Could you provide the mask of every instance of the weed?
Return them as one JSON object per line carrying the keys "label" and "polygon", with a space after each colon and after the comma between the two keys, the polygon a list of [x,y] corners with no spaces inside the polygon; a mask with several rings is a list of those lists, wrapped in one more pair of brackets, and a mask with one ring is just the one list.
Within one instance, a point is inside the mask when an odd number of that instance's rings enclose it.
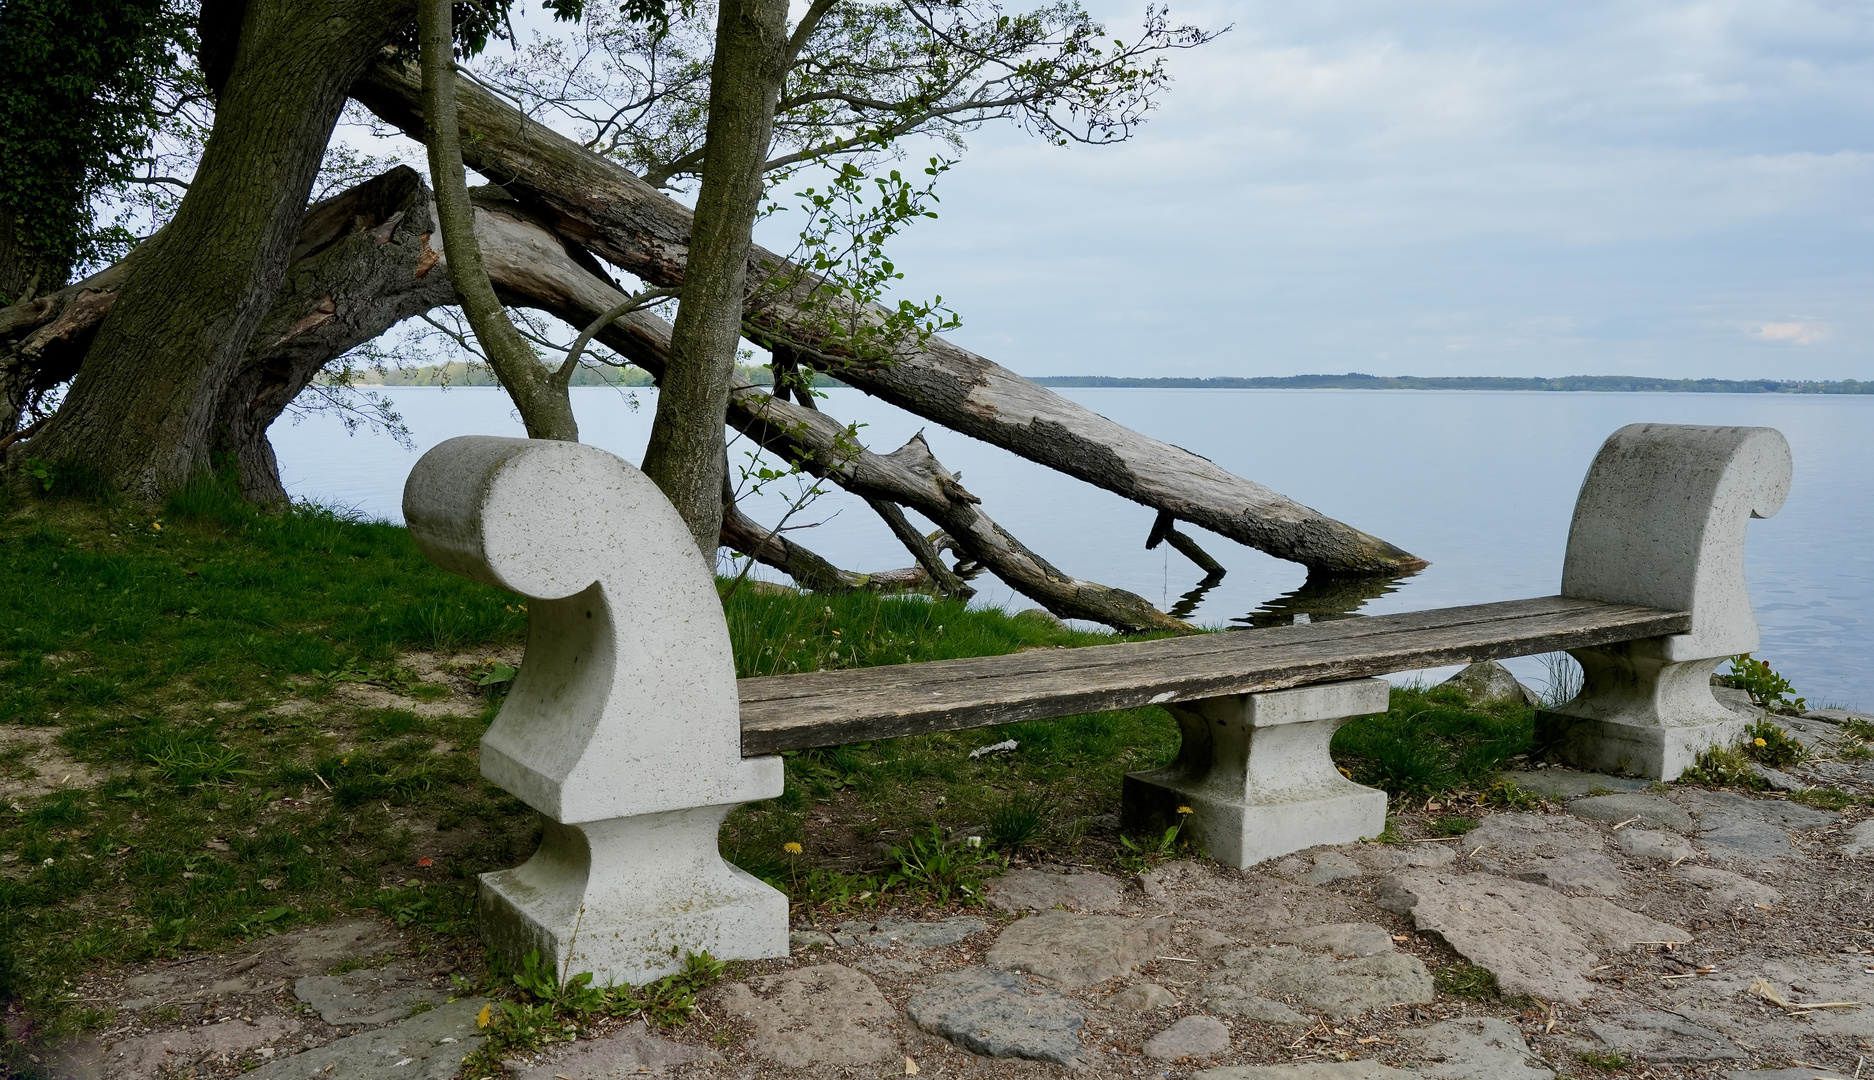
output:
{"label": "weed", "polygon": [[1581,1051],[1578,1056],[1582,1063],[1590,1067],[1606,1071],[1615,1071],[1627,1068],[1632,1064],[1632,1060],[1622,1052],[1614,1051],[1603,1054]]}
{"label": "weed", "polygon": [[959,892],[971,904],[982,903],[982,880],[1005,868],[1006,862],[991,850],[945,840],[942,826],[933,822],[927,831],[914,832],[906,844],[892,849],[891,856],[899,865],[894,881],[919,898],[940,905],[948,905]]}
{"label": "weed", "polygon": [[1796,712],[1804,709],[1806,698],[1790,696],[1794,689],[1785,677],[1774,671],[1766,661],[1756,660],[1747,653],[1733,657],[1731,669],[1726,676],[1732,686],[1746,691],[1754,703],[1765,709],[1778,712]]}
{"label": "weed", "polygon": [[1858,718],[1852,718],[1842,725],[1843,732],[1865,742],[1874,742],[1874,722]]}
{"label": "weed", "polygon": [[1131,873],[1143,873],[1152,865],[1170,858],[1178,851],[1180,832],[1193,811],[1188,805],[1177,808],[1178,820],[1160,835],[1149,839],[1148,843],[1139,843],[1129,836],[1122,836],[1120,840],[1121,850],[1118,860],[1121,867]]}
{"label": "weed", "polygon": [[1449,995],[1481,1001],[1496,1000],[1500,995],[1500,990],[1495,976],[1486,968],[1468,964],[1455,964],[1435,969],[1433,973],[1435,989]]}
{"label": "weed", "polygon": [[1513,780],[1504,779],[1493,782],[1480,796],[1480,802],[1494,808],[1512,810],[1530,810],[1539,807],[1543,801],[1541,797],[1524,789]]}
{"label": "weed", "polygon": [[1746,729],[1742,749],[1751,758],[1769,767],[1779,768],[1797,763],[1808,755],[1801,743],[1773,722],[1766,719],[1753,723]]}
{"label": "weed", "polygon": [[631,986],[594,987],[592,973],[565,976],[533,950],[524,957],[519,970],[511,972],[496,992],[512,993],[512,999],[489,1003],[477,1018],[477,1024],[487,1037],[483,1046],[463,1061],[463,1076],[499,1076],[503,1070],[502,1059],[521,1052],[532,1052],[552,1043],[577,1039],[596,1019],[641,1017],[656,1026],[682,1026],[695,1010],[696,995],[719,981],[728,965],[705,954],[685,954],[682,970],[634,990]]}
{"label": "weed", "polygon": [[1041,839],[1048,829],[1056,806],[1056,799],[1046,792],[1024,791],[1011,796],[991,811],[987,825],[989,841],[997,847],[1013,854]]}
{"label": "weed", "polygon": [[1754,772],[1750,758],[1740,749],[1727,747],[1713,747],[1699,754],[1693,767],[1685,771],[1680,778],[1681,782],[1706,786],[1756,788],[1763,785],[1763,781]]}
{"label": "weed", "polygon": [[1431,830],[1436,836],[1449,837],[1460,836],[1478,827],[1479,823],[1477,819],[1471,817],[1454,815],[1440,818],[1431,823]]}
{"label": "weed", "polygon": [[1832,787],[1814,788],[1789,793],[1789,800],[1823,810],[1838,811],[1866,800],[1840,788]]}

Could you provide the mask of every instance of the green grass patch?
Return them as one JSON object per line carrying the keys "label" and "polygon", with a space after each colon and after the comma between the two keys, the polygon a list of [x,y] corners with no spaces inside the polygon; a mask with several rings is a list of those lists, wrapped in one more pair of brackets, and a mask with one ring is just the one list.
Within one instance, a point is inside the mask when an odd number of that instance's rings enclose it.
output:
{"label": "green grass patch", "polygon": [[1425,798],[1453,788],[1478,789],[1512,758],[1530,752],[1534,742],[1534,710],[1527,705],[1506,700],[1476,706],[1452,688],[1394,687],[1387,713],[1353,719],[1336,732],[1330,748],[1336,763],[1357,782],[1382,789],[1399,798]]}
{"label": "green grass patch", "polygon": [[1488,970],[1479,966],[1467,964],[1455,964],[1435,969],[1433,975],[1435,988],[1439,993],[1480,1001],[1493,1001],[1500,997],[1500,990],[1495,976]]}

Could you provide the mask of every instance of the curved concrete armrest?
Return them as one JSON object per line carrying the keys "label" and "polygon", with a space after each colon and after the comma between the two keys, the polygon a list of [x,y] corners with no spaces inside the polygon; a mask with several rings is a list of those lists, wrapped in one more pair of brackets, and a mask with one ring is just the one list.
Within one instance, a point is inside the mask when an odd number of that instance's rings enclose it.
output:
{"label": "curved concrete armrest", "polygon": [[1792,472],[1791,452],[1783,435],[1773,428],[1636,424],[1621,428],[1605,440],[1584,481],[1573,517],[1562,579],[1561,595],[1692,612],[1692,630],[1668,639],[1668,660],[1686,660],[1746,653],[1757,647],[1759,636],[1744,577],[1744,544],[1748,519],[1774,516],[1788,495]]}
{"label": "curved concrete armrest", "polygon": [[780,761],[741,758],[739,708],[731,646],[712,574],[669,500],[639,470],[604,450],[575,443],[473,436],[450,439],[424,454],[406,484],[403,513],[420,551],[446,570],[521,594],[530,602],[526,660],[482,747],[482,774],[557,822],[570,824],[771,797],[781,792]]}
{"label": "curved concrete armrest", "polygon": [[1692,626],[1684,633],[1571,652],[1583,666],[1584,685],[1575,699],[1538,716],[1539,725],[1569,759],[1586,766],[1673,780],[1696,762],[1699,753],[1735,740],[1749,722],[1713,699],[1709,675],[1720,659],[1757,648],[1760,638],[1744,577],[1744,544],[1748,520],[1775,515],[1788,495],[1792,469],[1789,447],[1781,433],[1769,428],[1635,424],[1618,430],[1605,442],[1587,474],[1576,506],[1563,572],[1562,595],[1690,612]]}

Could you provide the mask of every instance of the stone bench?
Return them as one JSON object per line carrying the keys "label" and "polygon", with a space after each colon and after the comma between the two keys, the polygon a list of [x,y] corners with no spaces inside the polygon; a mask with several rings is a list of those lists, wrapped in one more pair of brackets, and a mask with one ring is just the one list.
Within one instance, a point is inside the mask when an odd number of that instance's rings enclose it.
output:
{"label": "stone bench", "polygon": [[542,846],[523,866],[481,876],[480,920],[489,946],[514,958],[531,950],[604,981],[639,983],[677,969],[686,951],[737,959],[787,955],[786,897],[720,858],[717,829],[734,806],[782,794],[781,751],[1150,705],[1164,706],[1178,721],[1184,742],[1172,766],[1126,777],[1121,810],[1129,827],[1161,828],[1189,806],[1186,834],[1218,861],[1241,867],[1314,845],[1349,842],[1384,830],[1386,795],[1341,777],[1327,754],[1332,732],[1347,719],[1387,708],[1386,673],[1566,649],[1585,671],[1582,694],[1537,719],[1566,757],[1587,767],[1673,780],[1706,748],[1736,739],[1746,722],[1713,700],[1708,678],[1721,658],[1755,649],[1759,636],[1742,577],[1745,522],[1780,509],[1791,476],[1788,445],[1774,429],[1633,425],[1611,435],[1590,468],[1577,502],[1558,596],[1421,612],[1085,648],[737,681],[713,574],[672,507],[642,473],[607,452],[579,444],[480,437],[453,438],[424,455],[405,486],[404,513],[417,546],[440,567],[530,598],[527,658],[481,748],[483,774],[542,814]]}

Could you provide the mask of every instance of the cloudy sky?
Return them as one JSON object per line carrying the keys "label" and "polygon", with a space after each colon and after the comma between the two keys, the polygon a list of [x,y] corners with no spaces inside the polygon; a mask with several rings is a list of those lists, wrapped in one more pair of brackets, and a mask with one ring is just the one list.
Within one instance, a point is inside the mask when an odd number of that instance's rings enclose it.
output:
{"label": "cloudy sky", "polygon": [[[897,250],[918,294],[941,293],[965,318],[957,340],[1025,374],[1255,375],[1358,371],[1385,374],[1638,374],[1680,377],[1874,378],[1874,189],[1874,4],[1800,0],[1533,3],[1504,0],[1320,0],[1306,4],[1206,0],[1173,8],[1174,20],[1234,28],[1210,46],[1174,57],[1176,80],[1151,123],[1128,145],[1050,148],[1009,129],[983,129],[940,189],[942,219],[919,227]],[[1095,0],[1115,34],[1138,23],[1131,3]]]}

